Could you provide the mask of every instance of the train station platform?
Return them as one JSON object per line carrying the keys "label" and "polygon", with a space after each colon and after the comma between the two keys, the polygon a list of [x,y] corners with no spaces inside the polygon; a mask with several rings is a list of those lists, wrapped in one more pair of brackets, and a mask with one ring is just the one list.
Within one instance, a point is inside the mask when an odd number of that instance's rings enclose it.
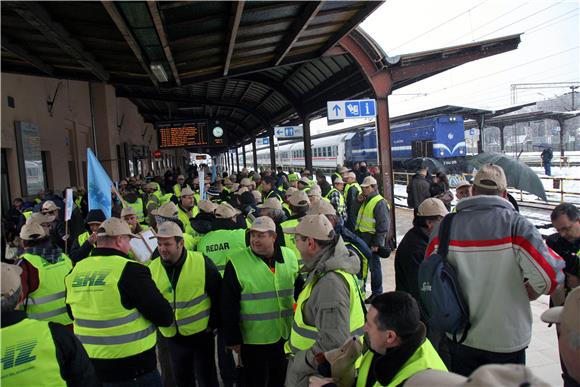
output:
{"label": "train station platform", "polygon": [[[544,295],[531,303],[533,319],[531,343],[526,352],[526,365],[531,368],[534,374],[552,386],[562,386],[561,369],[560,365],[556,332],[555,327],[548,327],[548,324],[542,322],[540,318],[541,314],[549,308],[549,296]],[[400,242],[407,231],[412,227],[413,213],[411,209],[396,207],[395,213],[397,236],[397,242]],[[395,280],[394,263],[395,251],[393,251],[389,259],[382,260],[383,282],[383,288],[385,292],[391,291],[395,290]],[[367,296],[370,296],[370,282],[367,282]]]}

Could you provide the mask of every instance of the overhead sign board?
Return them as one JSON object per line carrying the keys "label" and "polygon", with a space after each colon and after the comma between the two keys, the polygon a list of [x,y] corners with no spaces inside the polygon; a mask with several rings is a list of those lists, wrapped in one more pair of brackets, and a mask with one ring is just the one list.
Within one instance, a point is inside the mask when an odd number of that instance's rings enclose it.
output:
{"label": "overhead sign board", "polygon": [[363,100],[327,101],[327,115],[329,120],[362,118],[375,118],[376,114],[376,103],[374,99],[367,99]]}
{"label": "overhead sign board", "polygon": [[274,128],[274,133],[276,137],[281,138],[286,138],[303,137],[303,127],[301,126],[280,126]]}
{"label": "overhead sign board", "polygon": [[256,140],[256,144],[259,145],[269,145],[269,137],[263,137],[261,138],[257,138]]}
{"label": "overhead sign board", "polygon": [[192,121],[171,122],[159,123],[155,125],[158,131],[160,149],[185,147],[216,146],[221,146],[226,145],[225,134],[221,127],[215,127],[211,121],[205,120],[190,120]]}

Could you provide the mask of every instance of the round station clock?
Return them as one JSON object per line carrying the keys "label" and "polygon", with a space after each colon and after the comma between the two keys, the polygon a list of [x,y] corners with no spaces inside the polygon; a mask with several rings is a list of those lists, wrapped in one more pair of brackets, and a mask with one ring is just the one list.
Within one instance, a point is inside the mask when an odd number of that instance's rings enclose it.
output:
{"label": "round station clock", "polygon": [[212,132],[214,137],[218,138],[223,136],[224,131],[223,130],[221,127],[215,127]]}

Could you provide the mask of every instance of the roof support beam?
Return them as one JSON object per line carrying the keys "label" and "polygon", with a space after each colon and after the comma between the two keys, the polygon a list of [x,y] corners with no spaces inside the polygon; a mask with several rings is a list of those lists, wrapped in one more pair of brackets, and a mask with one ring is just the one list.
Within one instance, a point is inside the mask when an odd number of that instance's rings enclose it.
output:
{"label": "roof support beam", "polygon": [[323,1],[314,2],[311,1],[303,3],[305,5],[299,20],[296,21],[291,28],[289,34],[285,38],[273,64],[276,66],[280,65],[298,39],[301,33],[307,28],[309,24],[315,17],[323,5]]}
{"label": "roof support beam", "polygon": [[157,32],[160,40],[167,60],[169,64],[175,80],[176,84],[180,86],[181,82],[175,63],[171,50],[161,15],[158,8],[157,2],[153,1],[147,1],[148,6]]}
{"label": "roof support beam", "polygon": [[151,71],[148,64],[138,43],[132,33],[130,27],[126,24],[125,20],[117,8],[116,4],[112,1],[101,1],[103,6],[132,50],[136,58],[151,80],[154,85],[158,87],[158,80]]}
{"label": "roof support beam", "polygon": [[15,44],[3,33],[1,39],[1,44],[2,48],[8,51],[17,56],[24,61],[32,65],[41,71],[49,75],[54,75],[54,68],[47,64],[37,57],[28,52],[27,50]]}
{"label": "roof support beam", "polygon": [[238,32],[245,3],[244,1],[233,2],[234,11],[234,15],[230,18],[229,31],[227,43],[225,63],[224,65],[223,76],[227,76],[228,74]]}
{"label": "roof support beam", "polygon": [[299,115],[302,114],[303,107],[301,102],[297,99],[293,97],[289,90],[281,83],[270,78],[259,72],[254,73],[243,76],[237,77],[235,79],[246,80],[253,82],[258,83],[266,87],[271,88],[281,95],[287,100],[290,105]]}
{"label": "roof support beam", "polygon": [[249,114],[258,120],[262,126],[267,127],[271,126],[269,122],[262,117],[264,116],[251,107],[240,105],[236,103],[222,100],[211,100],[188,97],[180,97],[169,94],[165,95],[166,94],[141,94],[121,91],[117,89],[116,96],[131,99],[153,100],[162,101],[172,101],[192,105],[205,105],[218,106],[239,109]]}
{"label": "roof support beam", "polygon": [[360,8],[359,12],[340,28],[328,41],[319,51],[319,56],[321,56],[328,50],[334,46],[345,36],[359,24],[378,7],[384,3],[381,1],[373,1],[369,1],[363,2],[364,5]]}
{"label": "roof support beam", "polygon": [[23,1],[3,2],[3,6],[8,6],[30,24],[43,34],[43,36],[59,47],[65,52],[79,62],[84,68],[90,72],[101,81],[109,81],[110,75],[95,59],[91,54],[84,50],[80,42],[75,39],[65,30],[63,26],[53,21],[50,15],[43,6],[35,2]]}

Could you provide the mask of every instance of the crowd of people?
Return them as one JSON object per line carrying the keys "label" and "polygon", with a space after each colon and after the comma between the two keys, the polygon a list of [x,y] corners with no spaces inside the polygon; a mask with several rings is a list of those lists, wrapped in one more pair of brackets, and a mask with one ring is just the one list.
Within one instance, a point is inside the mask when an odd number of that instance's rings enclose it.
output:
{"label": "crowd of people", "polygon": [[[450,209],[450,190],[445,175],[436,175],[432,183],[426,181],[428,172],[421,169],[409,187],[410,206],[416,210],[412,229],[408,231],[395,252],[396,291],[383,293],[381,260],[391,256],[391,206],[379,193],[378,173],[358,164],[356,170],[339,166],[328,181],[322,172],[270,170],[213,176],[207,167],[202,174],[191,168],[186,176],[174,171],[144,180],[133,178],[121,181],[113,193],[112,216],[88,207],[86,193],[78,189],[71,221],[64,225],[62,197],[46,191],[32,204],[16,199],[3,233],[7,247],[2,254],[2,383],[8,386],[44,385],[94,386],[235,386],[376,386],[421,385],[421,375],[433,371],[432,380],[474,375],[490,364],[520,364],[514,369],[486,369],[487,374],[525,372],[525,351],[531,336],[530,300],[550,293],[556,307],[573,308],[577,295],[580,218],[577,207],[564,203],[555,209],[551,219],[558,232],[545,244],[537,230],[507,202],[505,175],[499,166],[484,166],[472,182],[456,187],[457,207]],[[454,214],[450,235],[449,262],[456,268],[470,311],[470,327],[464,342],[457,342],[431,324],[422,307],[418,274],[421,263],[437,248],[439,223],[451,210]],[[553,311],[545,319],[558,325],[565,383],[570,387],[578,384],[578,314]],[[136,241],[155,242],[145,255],[136,249]],[[370,275],[370,295],[365,295],[368,271]]]}

